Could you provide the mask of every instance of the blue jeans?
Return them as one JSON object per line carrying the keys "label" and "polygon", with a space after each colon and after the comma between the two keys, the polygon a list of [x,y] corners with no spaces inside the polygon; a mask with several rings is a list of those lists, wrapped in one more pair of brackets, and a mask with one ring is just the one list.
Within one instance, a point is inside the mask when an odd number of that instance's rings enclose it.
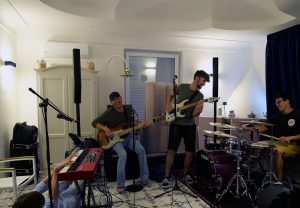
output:
{"label": "blue jeans", "polygon": [[[127,158],[127,153],[125,149],[126,148],[133,150],[133,137],[131,133],[124,141],[117,143],[113,146],[113,149],[117,152],[119,159],[118,157],[117,168],[117,187],[120,188],[125,188],[126,172],[126,168],[125,170]],[[140,174],[140,182],[144,185],[148,184],[149,182],[149,172],[147,162],[147,158],[146,153],[144,147],[138,142],[140,141],[135,140],[135,152],[137,153],[139,162]]]}

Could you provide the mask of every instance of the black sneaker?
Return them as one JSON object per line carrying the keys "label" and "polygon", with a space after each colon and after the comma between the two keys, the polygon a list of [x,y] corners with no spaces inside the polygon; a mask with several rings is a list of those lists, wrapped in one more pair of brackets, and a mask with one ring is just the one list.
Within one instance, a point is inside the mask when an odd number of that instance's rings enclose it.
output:
{"label": "black sneaker", "polygon": [[166,178],[162,181],[161,186],[163,189],[167,189],[171,187],[171,183],[170,179]]}
{"label": "black sneaker", "polygon": [[194,181],[191,177],[190,175],[186,175],[182,178],[185,183],[189,185],[194,183]]}
{"label": "black sneaker", "polygon": [[82,147],[80,148],[84,147],[84,143],[78,135],[71,133],[69,133],[69,137],[73,140],[74,144],[78,147]]}

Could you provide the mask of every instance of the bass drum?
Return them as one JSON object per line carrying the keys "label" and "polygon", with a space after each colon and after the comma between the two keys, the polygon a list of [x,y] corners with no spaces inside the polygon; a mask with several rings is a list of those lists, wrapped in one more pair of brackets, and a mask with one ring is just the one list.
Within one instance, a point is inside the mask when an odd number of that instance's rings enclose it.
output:
{"label": "bass drum", "polygon": [[197,152],[196,157],[196,161],[195,168],[198,186],[205,187],[216,188],[216,187],[220,181],[225,182],[229,182],[229,181],[233,176],[236,172],[236,166],[235,157],[232,155],[230,155],[224,151],[207,151],[201,150]]}
{"label": "bass drum", "polygon": [[292,194],[292,190],[288,187],[282,184],[267,184],[259,194],[257,198],[256,203],[259,208],[289,208],[296,207],[293,205]]}

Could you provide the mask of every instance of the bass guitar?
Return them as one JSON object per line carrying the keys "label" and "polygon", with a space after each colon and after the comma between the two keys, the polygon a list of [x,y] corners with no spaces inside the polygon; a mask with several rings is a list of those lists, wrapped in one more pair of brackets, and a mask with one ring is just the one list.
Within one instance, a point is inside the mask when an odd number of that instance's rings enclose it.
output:
{"label": "bass guitar", "polygon": [[[171,122],[171,121],[175,120],[175,112],[177,117],[178,118],[182,118],[186,116],[181,112],[184,110],[196,106],[199,101],[187,104],[186,104],[189,100],[187,99],[185,100],[176,105],[176,109],[172,109],[174,110],[170,113],[166,112],[166,114],[165,118],[167,122]],[[212,103],[217,101],[221,98],[217,97],[212,97],[202,100],[205,102]]]}
{"label": "bass guitar", "polygon": [[[100,130],[97,135],[98,140],[104,149],[108,149],[114,146],[114,144],[118,143],[119,142],[123,142],[121,141],[125,140],[120,137],[123,136],[127,134],[132,132],[134,128],[135,131],[140,129],[143,128],[143,124],[138,124],[133,127],[123,129],[126,125],[125,123],[121,123],[115,127],[110,129],[112,131],[112,135],[109,137],[108,138],[103,130]],[[158,115],[160,116],[156,116],[151,120],[147,122],[149,125],[155,122],[166,119],[165,118],[165,115]]]}

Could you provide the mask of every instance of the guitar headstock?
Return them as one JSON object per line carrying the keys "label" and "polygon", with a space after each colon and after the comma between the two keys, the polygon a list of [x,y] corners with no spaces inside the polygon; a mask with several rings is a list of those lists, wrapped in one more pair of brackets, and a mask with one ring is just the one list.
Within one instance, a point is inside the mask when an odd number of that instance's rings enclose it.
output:
{"label": "guitar headstock", "polygon": [[219,97],[210,97],[204,100],[205,101],[209,103],[212,103],[217,101],[221,98]]}

